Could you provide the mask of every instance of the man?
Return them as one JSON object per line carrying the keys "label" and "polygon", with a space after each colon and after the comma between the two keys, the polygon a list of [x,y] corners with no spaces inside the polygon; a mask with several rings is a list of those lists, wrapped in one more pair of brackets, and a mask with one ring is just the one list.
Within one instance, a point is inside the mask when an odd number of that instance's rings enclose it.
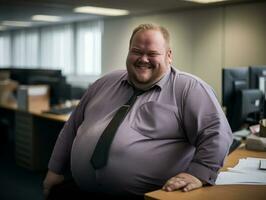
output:
{"label": "man", "polygon": [[[201,187],[205,184],[214,185],[219,168],[223,165],[223,162],[232,141],[232,133],[224,114],[211,88],[200,79],[189,74],[181,72],[171,67],[172,59],[172,52],[169,45],[169,33],[165,28],[150,24],[142,24],[133,31],[130,41],[126,65],[127,71],[123,70],[114,72],[105,76],[98,80],[89,88],[59,135],[49,163],[49,170],[44,182],[44,190],[47,195],[50,189],[64,180],[63,174],[70,161],[72,176],[79,188],[87,193],[98,193],[112,195],[142,195],[147,192],[161,188],[166,191],[172,191],[180,189],[188,191]],[[111,120],[132,95],[134,90],[142,90],[124,117],[116,131],[108,153],[108,159],[103,167],[95,168],[92,159],[102,135]]]}

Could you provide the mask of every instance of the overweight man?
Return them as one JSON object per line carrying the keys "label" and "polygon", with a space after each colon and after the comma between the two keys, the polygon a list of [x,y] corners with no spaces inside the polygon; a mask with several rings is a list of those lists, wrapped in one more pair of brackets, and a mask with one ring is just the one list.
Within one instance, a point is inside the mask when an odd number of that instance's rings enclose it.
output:
{"label": "overweight man", "polygon": [[[129,42],[129,48],[126,63],[126,70],[117,70],[102,77],[89,87],[77,107],[64,126],[58,138],[49,162],[49,168],[44,183],[44,192],[48,199],[57,199],[69,197],[77,197],[87,199],[93,195],[128,197],[139,197],[143,199],[144,193],[161,188],[166,191],[171,192],[179,189],[186,192],[207,185],[214,185],[219,170],[222,166],[232,141],[232,131],[211,87],[200,79],[192,75],[175,69],[172,65],[172,51],[170,47],[170,37],[168,31],[163,27],[151,24],[142,24],[135,28]],[[70,165],[72,179],[71,184],[67,182],[64,175]]]}

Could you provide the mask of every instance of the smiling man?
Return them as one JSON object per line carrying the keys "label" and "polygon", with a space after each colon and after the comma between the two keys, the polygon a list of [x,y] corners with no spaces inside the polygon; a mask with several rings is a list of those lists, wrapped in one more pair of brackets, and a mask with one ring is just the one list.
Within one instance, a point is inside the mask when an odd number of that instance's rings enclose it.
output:
{"label": "smiling man", "polygon": [[[87,90],[76,109],[62,130],[58,138],[49,163],[49,170],[44,181],[44,192],[48,199],[85,199],[94,195],[102,197],[119,197],[133,199],[143,199],[144,193],[161,188],[166,191],[172,191],[180,189],[186,192],[201,187],[205,184],[213,185],[232,141],[232,133],[224,114],[211,87],[197,77],[177,70],[171,66],[172,56],[169,33],[165,28],[151,24],[142,24],[133,31],[130,41],[126,65],[128,69],[113,72],[99,79]],[[64,173],[69,165],[73,181],[64,181]]]}
{"label": "smiling man", "polygon": [[169,35],[167,31],[162,28],[154,29],[143,31],[140,26],[139,28],[135,29],[130,40],[130,46],[128,55],[127,60],[127,68],[129,79],[136,87],[144,90],[152,86],[161,79],[170,68],[170,66],[172,59],[172,53],[168,43],[169,41]]}

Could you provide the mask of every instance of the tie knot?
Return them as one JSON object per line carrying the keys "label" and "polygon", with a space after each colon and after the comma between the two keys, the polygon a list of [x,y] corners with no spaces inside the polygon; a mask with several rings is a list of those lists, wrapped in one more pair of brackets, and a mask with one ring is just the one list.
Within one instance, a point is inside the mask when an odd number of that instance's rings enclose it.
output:
{"label": "tie knot", "polygon": [[138,89],[134,88],[134,94],[132,95],[139,96],[141,95],[146,91]]}
{"label": "tie knot", "polygon": [[139,96],[143,94],[145,91],[146,93],[146,91],[135,88],[134,89],[134,93],[133,94],[125,105],[130,106],[132,106],[136,100],[137,98],[137,96]]}

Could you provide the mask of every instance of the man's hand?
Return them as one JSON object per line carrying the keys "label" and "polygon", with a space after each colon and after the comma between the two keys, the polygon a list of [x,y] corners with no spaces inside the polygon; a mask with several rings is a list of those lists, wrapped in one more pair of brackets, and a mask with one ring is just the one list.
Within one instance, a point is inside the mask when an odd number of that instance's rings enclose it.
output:
{"label": "man's hand", "polygon": [[47,198],[50,192],[50,190],[53,186],[58,184],[62,182],[63,182],[64,178],[64,176],[62,175],[57,174],[49,170],[47,173],[45,178],[43,182],[43,193],[45,197],[45,199]]}
{"label": "man's hand", "polygon": [[197,188],[199,188],[203,186],[203,183],[197,178],[189,174],[185,173],[181,173],[169,179],[163,187],[162,189],[168,192],[180,189],[182,189],[182,191],[187,192]]}

